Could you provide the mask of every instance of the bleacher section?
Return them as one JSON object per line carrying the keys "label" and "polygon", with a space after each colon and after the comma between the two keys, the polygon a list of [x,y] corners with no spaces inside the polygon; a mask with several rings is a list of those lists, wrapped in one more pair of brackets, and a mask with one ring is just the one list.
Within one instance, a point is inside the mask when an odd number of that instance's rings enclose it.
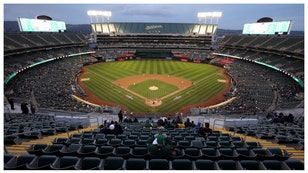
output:
{"label": "bleacher section", "polygon": [[82,34],[57,33],[56,33],[10,33],[4,35],[4,55],[6,56],[12,54],[16,54],[19,52],[23,52],[23,53],[36,50],[44,50],[48,48],[59,47],[69,47],[80,46],[80,45],[84,46],[86,42],[85,36]]}
{"label": "bleacher section", "polygon": [[[259,124],[255,126],[233,126],[234,131],[230,125],[227,129],[214,128],[212,135],[205,138],[198,136],[198,127],[164,129],[158,128],[155,122],[153,128],[145,128],[146,123],[142,121],[138,123],[120,123],[124,130],[123,134],[116,135],[102,133],[98,127],[94,126],[71,131],[67,133],[59,134],[49,138],[33,140],[19,145],[6,145],[4,169],[8,170],[16,169],[31,170],[67,170],[69,169],[82,170],[94,169],[99,170],[177,170],[274,170],[303,170],[303,149],[297,148],[260,139],[247,133],[254,128],[262,129],[268,127],[277,128],[280,133],[285,129],[290,129],[296,126],[299,130],[303,130],[300,124],[295,124],[301,121],[299,118],[293,125],[284,126],[280,125]],[[167,135],[167,143],[178,151],[176,155],[170,155],[166,157],[155,157],[148,154],[147,149],[147,144],[152,143],[149,139],[159,133]],[[26,148],[26,150],[20,150],[20,146]],[[162,164],[157,168],[157,163]],[[242,131],[237,129],[242,128]]]}

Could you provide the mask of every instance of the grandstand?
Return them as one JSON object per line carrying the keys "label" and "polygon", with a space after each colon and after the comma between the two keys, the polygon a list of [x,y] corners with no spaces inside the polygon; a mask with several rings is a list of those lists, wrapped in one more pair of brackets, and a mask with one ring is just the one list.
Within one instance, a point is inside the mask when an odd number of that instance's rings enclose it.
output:
{"label": "grandstand", "polygon": [[[304,115],[303,111],[304,75],[304,37],[284,35],[229,35],[216,40],[216,31],[219,25],[182,23],[90,23],[93,31],[90,37],[81,33],[75,34],[67,32],[43,33],[39,32],[27,33],[4,33],[4,89],[5,93],[4,118],[4,170],[84,170],[88,169],[105,170],[274,170],[304,170]],[[224,97],[226,104],[212,105],[208,107],[189,107],[189,112],[182,115],[178,112],[171,115],[142,113],[138,116],[139,122],[120,121],[120,126],[124,129],[123,134],[106,134],[101,131],[101,126],[109,122],[118,120],[119,105],[109,104],[97,106],[76,100],[72,95],[85,99],[86,93],[76,80],[81,71],[81,67],[99,63],[148,59],[148,58],[210,64],[224,68],[231,80],[231,85]],[[158,133],[165,133],[170,141],[169,145],[177,149],[178,153],[164,158],[154,157],[148,154],[146,145],[152,142],[148,140]],[[187,118],[196,123],[194,127],[183,127],[163,128],[156,122],[163,117],[171,123],[179,114],[184,122]],[[212,135],[205,138],[198,135],[200,125],[208,122],[213,130]],[[22,103],[28,103],[28,107],[35,106],[36,110],[25,115],[20,108]],[[150,118],[154,121],[151,128],[147,127],[147,122]],[[14,99],[14,110],[9,103],[10,99]],[[127,119],[135,116],[127,113]],[[294,116],[291,120],[286,118],[290,115]]]}

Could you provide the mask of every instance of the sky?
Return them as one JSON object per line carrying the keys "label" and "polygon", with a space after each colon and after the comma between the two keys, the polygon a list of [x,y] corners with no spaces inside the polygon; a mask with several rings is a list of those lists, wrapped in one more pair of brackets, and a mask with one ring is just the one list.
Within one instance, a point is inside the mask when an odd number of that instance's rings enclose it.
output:
{"label": "sky", "polygon": [[[67,24],[91,24],[91,18],[87,14],[87,10],[111,11],[112,15],[109,21],[112,22],[137,22],[178,23],[198,23],[197,12],[212,12],[217,11],[222,12],[222,17],[217,20],[218,24],[218,28],[225,29],[242,29],[245,23],[254,23],[259,19],[263,17],[270,17],[277,21],[293,20],[292,30],[304,31],[304,2],[300,2],[284,3],[284,1],[278,1],[281,3],[270,2],[276,4],[260,3],[252,3],[246,4],[238,2],[233,3],[210,3],[202,1],[192,1],[180,3],[175,3],[171,1],[156,1],[155,3],[150,1],[145,5],[144,2],[132,1],[117,3],[117,1],[112,1],[113,4],[100,0],[100,4],[89,1],[85,2],[75,1],[81,3],[71,3],[69,0],[67,3],[55,0],[49,3],[42,3],[41,1],[28,3],[11,1],[4,2],[3,5],[3,21],[17,21],[17,17],[34,18],[38,15],[46,15],[52,17],[54,20],[63,21]],[[212,22],[216,21],[216,17]],[[215,2],[220,2],[219,0]]]}

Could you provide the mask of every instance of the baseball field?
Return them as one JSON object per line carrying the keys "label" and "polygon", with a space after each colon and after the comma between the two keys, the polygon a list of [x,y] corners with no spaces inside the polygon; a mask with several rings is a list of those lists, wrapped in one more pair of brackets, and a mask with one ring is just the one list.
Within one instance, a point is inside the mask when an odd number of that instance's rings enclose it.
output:
{"label": "baseball field", "polygon": [[124,109],[137,113],[162,113],[187,112],[191,106],[209,106],[224,101],[223,95],[229,90],[230,80],[226,77],[224,69],[210,65],[167,60],[131,60],[129,61],[100,63],[83,67],[83,72],[79,75],[78,80],[79,85],[85,90],[87,96],[83,99],[95,104],[100,105],[120,106]]}

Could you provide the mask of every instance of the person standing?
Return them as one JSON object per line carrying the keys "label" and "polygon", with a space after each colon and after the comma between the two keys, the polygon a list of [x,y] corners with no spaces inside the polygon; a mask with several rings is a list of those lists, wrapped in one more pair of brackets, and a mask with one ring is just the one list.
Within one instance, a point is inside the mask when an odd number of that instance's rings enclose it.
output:
{"label": "person standing", "polygon": [[118,112],[119,123],[123,122],[123,114],[121,109],[119,113]]}

